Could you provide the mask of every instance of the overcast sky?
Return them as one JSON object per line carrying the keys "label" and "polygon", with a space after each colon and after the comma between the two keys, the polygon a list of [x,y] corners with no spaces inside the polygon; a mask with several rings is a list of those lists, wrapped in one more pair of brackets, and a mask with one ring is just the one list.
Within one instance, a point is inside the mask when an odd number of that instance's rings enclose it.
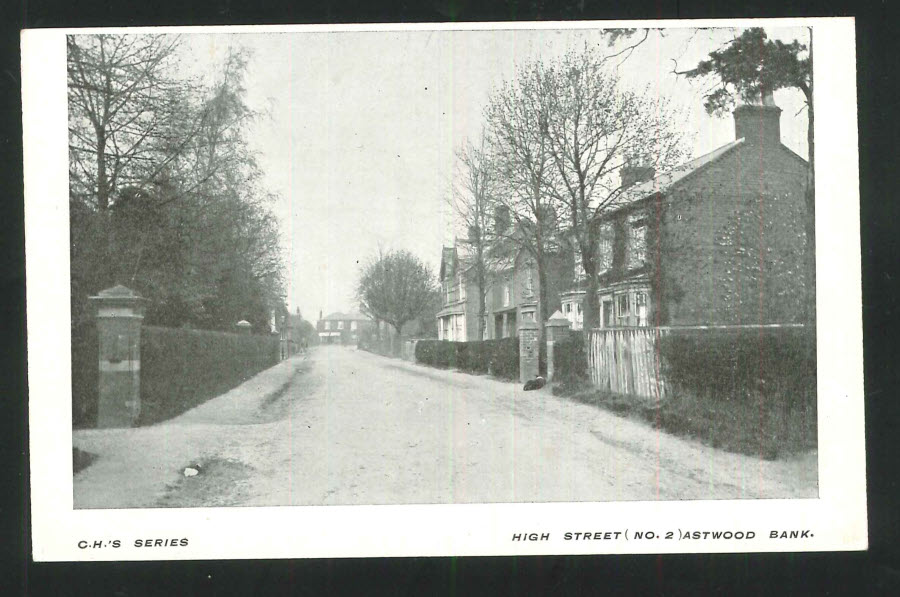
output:
{"label": "overcast sky", "polygon": [[[282,224],[288,273],[288,302],[291,310],[299,306],[305,318],[315,321],[320,311],[356,310],[353,294],[360,265],[381,247],[410,250],[437,270],[442,245],[452,241],[452,227],[445,203],[453,173],[455,152],[466,139],[478,140],[483,125],[482,112],[493,87],[514,76],[516,65],[539,55],[548,59],[588,43],[612,54],[623,46],[609,48],[596,30],[359,32],[189,35],[185,47],[192,68],[211,69],[230,45],[240,45],[253,51],[246,78],[249,104],[269,114],[256,125],[252,138],[268,188],[280,197],[274,208]],[[693,153],[698,156],[734,139],[732,118],[709,117],[702,107],[702,86],[672,74],[675,58],[679,69],[689,68],[736,33],[734,29],[697,30],[683,28],[653,34],[618,67],[627,84],[670,98],[687,113],[683,129],[692,135]],[[777,91],[775,101],[782,109],[782,142],[806,158],[806,116],[799,91]],[[807,42],[805,29],[770,29],[769,37]]]}

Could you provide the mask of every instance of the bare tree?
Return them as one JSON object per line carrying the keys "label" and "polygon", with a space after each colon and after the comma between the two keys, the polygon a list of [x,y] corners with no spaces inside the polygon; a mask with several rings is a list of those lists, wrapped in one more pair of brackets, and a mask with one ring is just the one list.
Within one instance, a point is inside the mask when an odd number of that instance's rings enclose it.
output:
{"label": "bare tree", "polygon": [[180,73],[178,65],[185,57],[178,35],[79,35],[67,37],[68,63],[70,207],[73,319],[85,314],[86,296],[116,282],[128,283],[152,299],[147,321],[176,326],[188,321],[201,327],[230,327],[236,319],[247,319],[263,330],[269,307],[281,303],[283,263],[278,228],[270,207],[272,196],[262,188],[260,172],[248,142],[249,127],[258,115],[245,104],[243,78],[247,63],[247,53],[235,49],[213,72],[215,81],[205,85]]}
{"label": "bare tree", "polygon": [[413,254],[404,250],[397,251],[379,252],[378,256],[362,268],[357,287],[357,297],[362,311],[377,321],[384,321],[393,326],[399,339],[403,326],[428,311],[433,304],[435,287],[433,274],[427,266]]}
{"label": "bare tree", "polygon": [[191,85],[173,77],[175,54],[180,42],[178,35],[67,35],[70,173],[71,192],[102,211],[110,206],[117,190],[122,187],[142,188],[161,174],[169,164],[180,156],[199,126],[198,121],[185,129],[185,117]]}
{"label": "bare tree", "polygon": [[682,122],[665,100],[649,92],[637,93],[624,88],[614,71],[604,65],[604,57],[591,49],[571,51],[558,61],[541,69],[539,85],[535,86],[546,115],[543,132],[546,137],[555,177],[546,179],[545,189],[560,207],[568,234],[578,246],[587,283],[584,305],[585,328],[589,329],[599,324],[597,263],[600,235],[599,226],[606,213],[624,197],[629,183],[621,174],[622,169],[630,165],[661,171],[677,165],[683,159],[682,134],[675,128]]}
{"label": "bare tree", "polygon": [[485,111],[494,175],[499,185],[493,198],[495,206],[512,220],[509,228],[496,230],[498,239],[528,254],[534,261],[538,272],[539,292],[537,319],[543,334],[543,324],[547,316],[547,277],[548,259],[558,239],[558,219],[553,198],[544,191],[554,178],[552,155],[549,140],[546,134],[547,104],[543,95],[543,62],[535,61],[519,70],[514,81],[506,83],[493,93]]}
{"label": "bare tree", "polygon": [[493,225],[496,181],[493,177],[492,167],[483,136],[479,148],[469,142],[457,153],[458,175],[452,187],[452,194],[448,201],[459,222],[466,228],[466,244],[471,248],[471,269],[474,274],[476,290],[478,295],[478,338],[484,338],[486,319],[486,297],[488,289],[488,256],[495,239],[495,231]]}

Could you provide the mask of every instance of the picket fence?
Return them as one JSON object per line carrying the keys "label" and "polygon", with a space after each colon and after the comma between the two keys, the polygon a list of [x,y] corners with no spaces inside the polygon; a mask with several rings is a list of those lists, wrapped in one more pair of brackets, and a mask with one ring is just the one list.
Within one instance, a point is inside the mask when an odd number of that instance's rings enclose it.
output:
{"label": "picket fence", "polygon": [[664,398],[666,394],[666,386],[660,370],[660,361],[657,338],[669,333],[668,328],[617,328],[595,329],[591,331],[590,346],[588,358],[592,382],[598,387],[614,393],[635,395],[647,398]]}

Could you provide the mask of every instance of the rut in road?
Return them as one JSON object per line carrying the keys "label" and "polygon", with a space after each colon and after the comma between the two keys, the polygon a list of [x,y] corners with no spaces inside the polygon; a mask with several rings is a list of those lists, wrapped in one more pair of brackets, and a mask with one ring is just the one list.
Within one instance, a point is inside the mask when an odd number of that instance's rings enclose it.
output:
{"label": "rut in road", "polygon": [[[280,391],[260,398],[251,382],[166,424],[135,430],[97,430],[79,435],[79,447],[102,456],[75,478],[76,507],[127,507],[235,505],[255,506],[655,500],[816,497],[815,454],[793,461],[767,461],[717,450],[577,402],[553,396],[548,388],[524,393],[520,385],[452,371],[434,369],[343,347],[318,347],[309,358],[286,365],[297,369]],[[183,480],[179,472],[192,462],[214,462],[213,472]]]}

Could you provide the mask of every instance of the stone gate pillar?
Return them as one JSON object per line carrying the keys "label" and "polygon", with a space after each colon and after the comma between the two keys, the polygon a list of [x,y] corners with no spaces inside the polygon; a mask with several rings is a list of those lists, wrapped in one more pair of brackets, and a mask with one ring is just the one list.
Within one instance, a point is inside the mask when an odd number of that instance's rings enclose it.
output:
{"label": "stone gate pillar", "polygon": [[546,324],[546,338],[547,382],[552,381],[555,374],[554,349],[555,343],[566,340],[569,336],[571,323],[558,309],[550,318]]}
{"label": "stone gate pillar", "polygon": [[140,335],[146,300],[124,286],[118,285],[100,292],[89,300],[96,306],[99,345],[98,408],[97,426],[101,428],[133,426],[140,412]]}
{"label": "stone gate pillar", "polygon": [[524,383],[538,376],[539,370],[539,324],[536,322],[526,321],[519,324],[518,328],[519,334],[519,356],[520,382]]}

